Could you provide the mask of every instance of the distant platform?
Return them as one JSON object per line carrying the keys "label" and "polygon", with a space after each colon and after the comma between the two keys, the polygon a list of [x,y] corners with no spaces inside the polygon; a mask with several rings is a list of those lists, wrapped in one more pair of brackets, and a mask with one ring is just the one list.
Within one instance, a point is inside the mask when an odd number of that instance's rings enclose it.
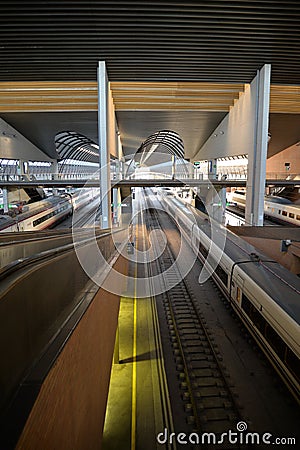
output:
{"label": "distant platform", "polygon": [[267,239],[284,240],[299,240],[300,236],[300,227],[275,226],[232,226],[228,225],[227,228],[234,233],[242,237],[250,237]]}

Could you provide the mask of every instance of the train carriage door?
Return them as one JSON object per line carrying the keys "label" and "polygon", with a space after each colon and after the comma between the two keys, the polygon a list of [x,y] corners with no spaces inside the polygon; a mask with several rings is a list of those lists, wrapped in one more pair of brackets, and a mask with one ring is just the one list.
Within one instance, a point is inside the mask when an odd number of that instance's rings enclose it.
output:
{"label": "train carriage door", "polygon": [[231,298],[240,306],[241,304],[243,288],[244,288],[244,279],[238,274],[236,275],[232,281],[231,290]]}
{"label": "train carriage door", "polygon": [[238,304],[241,305],[242,294],[244,286],[244,280],[238,273],[236,280],[237,282],[235,295],[235,299]]}
{"label": "train carriage door", "polygon": [[237,286],[236,291],[236,300],[239,305],[241,304],[242,294],[242,292],[239,286]]}

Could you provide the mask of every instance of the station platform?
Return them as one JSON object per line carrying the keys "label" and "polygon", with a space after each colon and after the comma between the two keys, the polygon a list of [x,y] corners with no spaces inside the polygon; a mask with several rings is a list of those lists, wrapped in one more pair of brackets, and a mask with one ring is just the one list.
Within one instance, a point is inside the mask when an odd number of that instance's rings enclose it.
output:
{"label": "station platform", "polygon": [[[150,450],[165,448],[158,443],[156,437],[166,427],[173,428],[171,408],[169,398],[160,337],[160,333],[155,301],[154,297],[140,298],[129,296],[125,295],[121,298],[118,324],[107,407],[101,450],[137,449]],[[129,265],[128,292],[136,292],[135,282],[138,275],[143,276],[138,263],[131,261]],[[135,236],[136,250],[143,250],[145,243],[145,230],[142,224],[136,224],[134,232]]]}
{"label": "station platform", "polygon": [[124,297],[121,301],[119,317],[119,338],[115,352],[115,358],[112,368],[109,395],[103,437],[102,450],[137,449],[157,449],[156,435],[164,429],[164,413],[161,401],[161,382],[159,373],[163,370],[161,357],[156,344],[157,332],[153,308],[153,299],[147,298],[138,300]]}

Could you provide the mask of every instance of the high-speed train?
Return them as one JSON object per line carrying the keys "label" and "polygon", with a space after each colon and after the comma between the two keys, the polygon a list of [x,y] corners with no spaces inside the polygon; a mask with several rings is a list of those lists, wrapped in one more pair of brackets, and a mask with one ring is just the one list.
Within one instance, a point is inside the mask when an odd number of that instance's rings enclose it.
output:
{"label": "high-speed train", "polygon": [[80,209],[95,199],[95,198],[100,197],[100,189],[98,188],[87,188],[83,190],[76,190],[72,195],[71,193],[73,210],[75,211]]}
{"label": "high-speed train", "polygon": [[[275,261],[271,261],[249,244],[231,232],[226,230],[226,244],[223,252],[216,244],[212,246],[210,256],[217,262],[217,266],[212,276],[225,296],[244,323],[299,403],[300,403],[300,302],[300,279]],[[185,237],[190,243],[193,249],[201,260],[205,261],[210,250],[212,242],[210,238],[210,222],[198,211],[175,198],[164,196],[162,200],[165,208],[176,221]],[[191,219],[192,214],[196,221]]]}
{"label": "high-speed train", "polygon": [[72,194],[64,194],[56,196],[51,196],[43,200],[36,202],[27,204],[22,206],[22,212],[14,217],[7,215],[0,215],[0,232],[27,231],[43,230],[52,227],[66,218],[72,215],[73,211],[81,208],[90,202],[99,195],[99,189],[87,189],[85,193],[76,191]]}
{"label": "high-speed train", "polygon": [[[265,196],[264,201],[264,212],[265,216],[275,220],[279,222],[289,223],[295,225],[300,226],[300,205],[295,205],[289,200],[282,197],[276,196]],[[241,190],[236,190],[232,196],[232,202],[236,204],[239,208],[245,209],[246,201],[246,192]]]}

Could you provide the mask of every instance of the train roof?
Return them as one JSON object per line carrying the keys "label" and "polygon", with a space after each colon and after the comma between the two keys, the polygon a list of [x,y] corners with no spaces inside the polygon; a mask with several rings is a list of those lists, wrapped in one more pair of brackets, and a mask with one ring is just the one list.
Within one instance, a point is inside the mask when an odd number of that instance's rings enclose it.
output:
{"label": "train roof", "polygon": [[[226,228],[226,235],[225,254],[238,265],[240,265],[243,271],[252,279],[291,317],[300,325],[300,278],[286,269],[277,262],[268,257],[254,247]],[[197,221],[201,229],[210,237],[210,224],[208,219],[205,214],[186,204],[187,210],[196,212],[198,218]]]}
{"label": "train roof", "polygon": [[33,203],[26,204],[24,207],[30,207],[27,211],[20,214],[14,217],[12,217],[5,215],[0,215],[0,230],[7,227],[27,219],[48,209],[62,202],[70,202],[70,198],[63,196],[52,196],[40,201]]}
{"label": "train roof", "polygon": [[[255,280],[256,284],[260,287],[291,317],[299,324],[300,322],[300,279],[278,263],[278,262],[260,252],[253,246],[242,239],[230,231],[228,231],[225,249],[225,252],[231,259],[239,264],[242,269],[251,279]],[[243,263],[240,261],[248,261]]]}
{"label": "train roof", "polygon": [[22,213],[17,216],[19,221],[27,219],[27,218],[40,213],[47,210],[48,209],[59,204],[60,203],[71,202],[70,197],[66,196],[62,195],[64,196],[54,196],[48,197],[45,199],[34,203],[30,203],[23,206],[28,206],[29,208],[28,210],[23,213]]}
{"label": "train roof", "polygon": [[[264,200],[269,202],[287,205],[293,205],[293,202],[290,200],[284,197],[268,195],[266,195],[265,197],[264,195]],[[233,197],[235,195],[239,195],[245,197],[246,195],[246,191],[235,190],[233,193]]]}
{"label": "train roof", "polygon": [[0,230],[5,229],[10,226],[14,224],[15,223],[14,219],[7,215],[0,215]]}
{"label": "train roof", "polygon": [[10,222],[13,222],[13,220],[10,216],[6,215],[0,215],[0,223],[2,224],[6,224]]}
{"label": "train roof", "polygon": [[277,196],[265,196],[265,200],[271,202],[281,204],[292,205],[293,203],[292,201],[283,197]]}

